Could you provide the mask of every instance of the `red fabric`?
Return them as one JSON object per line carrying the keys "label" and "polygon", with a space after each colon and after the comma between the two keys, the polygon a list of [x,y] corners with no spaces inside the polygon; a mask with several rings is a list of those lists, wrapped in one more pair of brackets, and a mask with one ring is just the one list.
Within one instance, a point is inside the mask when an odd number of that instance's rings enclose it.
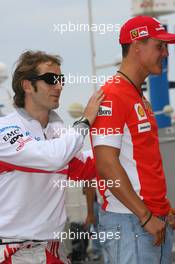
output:
{"label": "red fabric", "polygon": [[54,256],[47,250],[46,251],[46,264],[65,264],[63,262]]}
{"label": "red fabric", "polygon": [[93,158],[92,160],[89,156],[84,164],[81,160],[80,160],[76,158],[73,158],[69,163],[68,177],[72,180],[76,180],[74,181],[81,180],[91,180],[96,177],[96,173],[95,162]]}
{"label": "red fabric", "polygon": [[[48,244],[49,249],[45,249],[46,259],[46,264],[64,264],[59,258],[58,250],[59,246],[59,242],[51,242],[49,243]],[[10,246],[10,248],[8,244],[5,247],[1,245],[0,246],[1,247],[3,247],[3,250],[0,250],[1,254],[3,254],[4,255],[0,255],[0,258],[4,260],[1,262],[0,263],[3,264],[13,264],[12,261],[11,256],[15,254],[19,249],[20,251],[20,247],[23,248],[23,244],[19,244],[19,246],[15,247]],[[27,245],[24,247],[28,248],[29,248],[33,245]]]}
{"label": "red fabric", "polygon": [[3,264],[12,264],[11,259],[11,257],[6,260],[1,263]]}
{"label": "red fabric", "polygon": [[165,30],[164,26],[156,19],[149,16],[138,16],[128,20],[121,28],[120,33],[120,44],[127,44],[131,43],[135,40],[139,40],[147,38],[155,38],[160,40],[165,41],[169,44],[171,43],[175,43],[175,34],[169,33]]}
{"label": "red fabric", "polygon": [[1,254],[2,254],[4,255],[0,255],[0,258],[4,260],[1,262],[0,263],[5,264],[12,264],[11,257],[12,255],[16,253],[19,249],[19,246],[13,247],[9,247],[8,243],[4,249],[4,245],[0,245],[0,248],[1,249],[2,246],[3,248],[3,252],[2,250],[0,250]]}
{"label": "red fabric", "polygon": [[[0,173],[7,171],[8,172],[16,170],[27,172],[36,173],[53,173],[53,172],[53,171],[48,171],[37,169],[31,168],[20,166],[15,165],[13,164],[7,163],[3,161],[0,161]],[[65,170],[57,171],[55,173],[55,170],[54,173],[66,174],[67,174],[68,170],[66,168]]]}
{"label": "red fabric", "polygon": [[15,170],[27,172],[36,173],[58,173],[66,175],[68,175],[69,178],[73,180],[90,180],[96,177],[96,171],[94,159],[92,159],[89,157],[88,157],[85,163],[80,160],[77,158],[73,158],[69,163],[69,168],[67,169],[62,170],[58,171],[47,171],[38,169],[23,167],[24,166],[19,166],[2,161],[0,161],[0,173],[13,171]]}
{"label": "red fabric", "polygon": [[[94,136],[94,143],[97,137],[101,139],[97,145],[110,145],[106,137],[100,137],[101,128],[106,131],[109,129],[115,132],[116,127],[122,136],[117,137],[113,132],[113,139],[111,139],[114,147],[119,148],[122,146],[121,157],[123,160],[122,165],[128,174],[128,176],[132,183],[134,189],[139,193],[148,209],[155,215],[160,216],[164,216],[168,214],[170,207],[169,201],[166,197],[166,184],[159,146],[158,133],[156,121],[149,104],[145,98],[140,96],[136,89],[133,89],[132,85],[127,81],[119,77],[120,83],[116,82],[114,78],[112,82],[107,82],[103,88],[105,95],[105,101],[111,101],[112,111],[109,115],[104,112],[104,115],[98,115],[91,129],[92,131],[97,130],[98,134]],[[118,212],[117,204],[111,193],[105,193],[106,199],[103,207],[104,209],[109,205],[108,209],[111,208],[117,212]]]}

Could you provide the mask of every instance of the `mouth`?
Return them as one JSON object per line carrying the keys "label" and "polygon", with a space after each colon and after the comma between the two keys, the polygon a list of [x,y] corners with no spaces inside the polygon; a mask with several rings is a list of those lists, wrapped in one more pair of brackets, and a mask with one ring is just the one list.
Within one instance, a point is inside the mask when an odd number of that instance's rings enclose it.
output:
{"label": "mouth", "polygon": [[163,61],[161,60],[160,62],[159,60],[157,64],[159,68],[162,68],[163,66]]}
{"label": "mouth", "polygon": [[160,59],[159,61],[160,65],[162,65],[163,67],[164,59]]}
{"label": "mouth", "polygon": [[61,95],[50,95],[50,97],[53,97],[58,99],[60,96]]}

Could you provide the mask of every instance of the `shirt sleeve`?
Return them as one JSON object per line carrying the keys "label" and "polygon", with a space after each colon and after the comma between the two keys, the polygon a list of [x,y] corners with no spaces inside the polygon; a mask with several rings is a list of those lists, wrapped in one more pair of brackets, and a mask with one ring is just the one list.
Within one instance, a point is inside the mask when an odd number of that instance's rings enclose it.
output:
{"label": "shirt sleeve", "polygon": [[91,131],[92,143],[94,147],[100,145],[104,145],[111,146],[116,148],[120,148],[121,146],[121,140],[123,135],[124,127],[126,120],[126,108],[120,97],[114,94],[110,94],[106,95],[105,100],[101,103],[99,112],[97,117],[91,129]]}
{"label": "shirt sleeve", "polygon": [[[74,128],[69,129],[66,133],[61,135],[60,138],[57,138],[49,140],[44,140],[38,141],[31,137],[26,135],[26,131],[20,127],[14,124],[13,129],[11,128],[8,129],[7,126],[1,127],[1,131],[5,131],[0,133],[0,154],[1,168],[4,161],[4,168],[8,162],[8,164],[14,165],[14,169],[20,166],[24,168],[32,168],[34,172],[38,170],[51,171],[55,171],[63,169],[71,161],[78,151],[82,148],[84,140],[84,136],[76,132]],[[13,165],[9,168],[13,169]]]}
{"label": "shirt sleeve", "polygon": [[91,180],[97,176],[96,173],[96,169],[95,162],[93,156],[92,150],[87,150],[89,151],[84,151],[78,152],[74,158],[73,158],[69,164],[68,175],[68,177],[72,180]]}

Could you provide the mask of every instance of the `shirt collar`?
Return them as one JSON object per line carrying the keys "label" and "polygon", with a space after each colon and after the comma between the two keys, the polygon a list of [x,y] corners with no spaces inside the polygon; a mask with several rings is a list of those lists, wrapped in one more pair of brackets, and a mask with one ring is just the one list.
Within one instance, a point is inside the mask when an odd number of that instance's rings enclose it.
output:
{"label": "shirt collar", "polygon": [[[63,121],[59,115],[53,110],[51,110],[49,114],[49,123],[59,122],[63,122]],[[25,119],[29,121],[34,120],[33,116],[32,118],[31,115],[23,108],[16,108],[16,110],[18,113],[20,115]]]}

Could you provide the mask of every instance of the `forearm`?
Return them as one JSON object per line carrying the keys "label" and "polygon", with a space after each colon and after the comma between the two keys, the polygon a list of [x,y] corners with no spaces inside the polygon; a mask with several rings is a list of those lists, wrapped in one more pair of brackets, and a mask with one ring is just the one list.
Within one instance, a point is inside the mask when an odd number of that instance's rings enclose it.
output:
{"label": "forearm", "polygon": [[91,187],[86,187],[88,188],[85,188],[86,199],[87,203],[87,209],[88,215],[94,215],[94,209],[95,193],[95,188]]}
{"label": "forearm", "polygon": [[120,181],[120,187],[116,188],[116,187],[109,188],[113,195],[130,210],[136,215],[137,215],[140,220],[144,222],[144,220],[147,216],[149,211],[142,200],[141,199],[136,193],[133,188],[129,179],[124,169],[119,162],[113,161],[102,165],[102,167],[98,166],[99,173],[101,177],[103,177],[106,181],[107,184],[107,180],[113,180],[115,183],[116,179]]}

